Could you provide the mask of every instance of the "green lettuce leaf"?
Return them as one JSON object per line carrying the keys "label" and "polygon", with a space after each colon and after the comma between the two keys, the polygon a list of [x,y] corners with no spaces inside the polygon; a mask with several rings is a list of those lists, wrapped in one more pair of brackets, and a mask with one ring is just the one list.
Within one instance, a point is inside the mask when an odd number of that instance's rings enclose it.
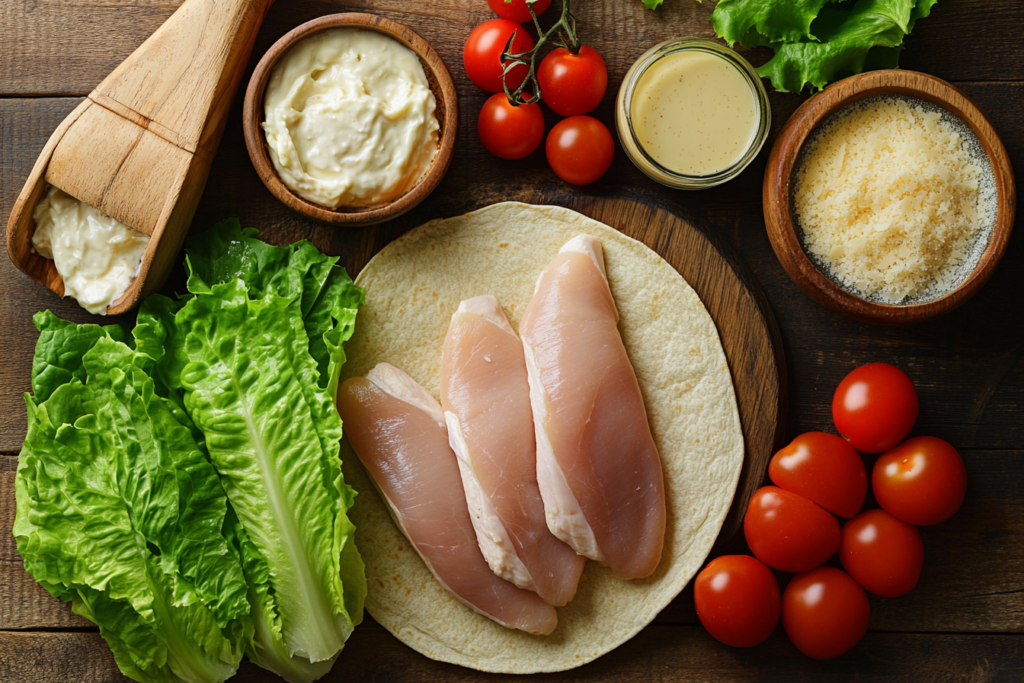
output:
{"label": "green lettuce leaf", "polygon": [[[233,674],[253,634],[241,569],[221,532],[223,493],[211,467],[187,462],[199,452],[182,427],[151,392],[151,380],[127,364],[86,385],[76,378],[55,389],[47,400],[38,404],[27,397],[28,431],[15,480],[17,507],[14,535],[27,570],[56,597],[72,601],[74,611],[98,624],[123,672],[140,681],[222,681]],[[132,350],[108,337],[98,338],[101,353],[117,353],[122,363],[130,363]],[[97,359],[89,351],[81,357],[85,368]]]}
{"label": "green lettuce leaf", "polygon": [[92,324],[81,325],[62,320],[47,310],[33,315],[33,321],[39,333],[32,368],[31,385],[35,400],[41,402],[47,400],[57,388],[75,379],[84,382],[86,377],[81,358],[99,338],[106,336],[119,341],[126,341],[126,336],[121,325],[100,326]]}
{"label": "green lettuce leaf", "polygon": [[776,90],[783,92],[798,92],[808,85],[819,90],[832,82],[870,69],[896,68],[904,39],[913,29],[916,21],[929,15],[936,0],[795,0],[721,0],[712,14],[712,21],[717,34],[731,45],[738,43],[747,48],[770,45],[775,51],[774,57],[757,70],[760,75],[770,79]]}
{"label": "green lettuce leaf", "polygon": [[738,43],[749,49],[760,46],[767,46],[782,42],[795,42],[815,39],[811,32],[811,25],[824,5],[834,0],[789,0],[785,2],[777,2],[762,0],[720,0],[712,14],[712,23],[717,34],[731,45]]}
{"label": "green lettuce leaf", "polygon": [[210,293],[213,286],[240,279],[248,289],[250,298],[259,299],[269,292],[298,302],[309,342],[309,352],[317,363],[320,388],[336,390],[338,373],[345,359],[340,345],[353,334],[357,308],[364,303],[362,288],[356,287],[344,268],[336,265],[339,258],[324,255],[313,244],[304,240],[285,247],[270,245],[256,238],[258,231],[252,228],[242,229],[237,218],[219,222],[207,231],[190,237],[186,246],[189,292],[193,294]]}
{"label": "green lettuce leaf", "polygon": [[895,48],[902,44],[914,5],[914,0],[859,0],[850,11],[826,6],[811,27],[821,42],[801,42],[776,45],[775,56],[758,70],[760,76],[770,78],[778,91],[799,92],[808,83],[819,90],[831,82],[862,72],[865,68],[869,51],[876,47]]}
{"label": "green lettuce leaf", "polygon": [[133,365],[137,354],[125,345],[102,337],[82,359],[90,378],[88,385],[96,397],[98,422],[114,446],[114,455],[118,460],[118,481],[133,516],[135,526],[147,541],[159,550],[161,563],[168,572],[184,576],[194,586],[200,600],[213,610],[221,627],[248,611],[245,582],[241,567],[221,531],[225,519],[227,501],[216,472],[186,427],[179,423],[170,409],[156,394],[153,380]]}
{"label": "green lettuce leaf", "polygon": [[[282,298],[269,289],[261,298],[251,299],[245,283],[240,279],[214,286],[189,300],[175,318],[188,362],[180,376],[190,417],[205,435],[207,448],[245,535],[257,552],[242,553],[250,586],[261,584],[254,577],[269,577],[266,594],[257,593],[256,662],[292,680],[305,680],[301,670],[335,658],[361,616],[365,587],[360,559],[351,551],[355,530],[346,516],[354,495],[342,478],[339,459],[341,424],[332,398],[318,384],[317,364],[308,352],[309,342],[297,299]],[[282,670],[280,660],[286,652],[290,659],[304,659]],[[343,585],[343,574],[351,580]]]}

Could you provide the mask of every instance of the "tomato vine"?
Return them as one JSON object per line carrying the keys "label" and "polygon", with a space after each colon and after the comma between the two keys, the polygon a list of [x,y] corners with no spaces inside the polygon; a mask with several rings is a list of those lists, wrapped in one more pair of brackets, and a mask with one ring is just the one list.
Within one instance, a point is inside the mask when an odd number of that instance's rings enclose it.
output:
{"label": "tomato vine", "polygon": [[[511,48],[516,32],[510,37],[503,50],[501,59],[504,65],[502,80],[504,93],[513,106],[535,103],[541,100],[540,88],[536,75],[537,58],[544,46],[548,43],[564,48],[575,54],[579,52],[581,44],[576,34],[576,23],[571,11],[571,0],[562,0],[562,11],[559,19],[548,30],[544,31],[533,8],[534,0],[526,0],[526,4],[538,34],[538,38],[533,49],[522,53],[510,53]],[[519,66],[528,66],[528,72],[522,83],[511,92],[506,81],[509,71]],[[523,92],[528,90],[528,95],[524,97]]]}

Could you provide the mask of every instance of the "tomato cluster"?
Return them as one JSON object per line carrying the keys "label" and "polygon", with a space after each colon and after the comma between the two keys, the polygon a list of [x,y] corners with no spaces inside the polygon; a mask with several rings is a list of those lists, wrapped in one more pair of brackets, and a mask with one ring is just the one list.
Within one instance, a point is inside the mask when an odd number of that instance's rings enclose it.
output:
{"label": "tomato cluster", "polygon": [[[588,185],[602,176],[610,167],[614,153],[614,141],[607,127],[589,114],[603,99],[607,86],[607,68],[601,55],[590,46],[581,45],[577,53],[560,46],[545,55],[535,73],[542,100],[554,112],[566,118],[558,122],[548,134],[545,150],[549,165],[559,178],[573,185]],[[524,0],[488,0],[489,7],[501,18],[486,21],[471,32],[464,47],[463,60],[467,75],[478,87],[496,94],[486,100],[478,116],[478,133],[485,149],[501,158],[514,160],[526,157],[538,147],[544,135],[544,114],[537,103],[512,104],[504,94],[502,75],[510,63],[501,59],[505,47],[511,39],[510,53],[524,53],[534,49],[534,41],[521,24],[532,19]],[[530,71],[525,65],[516,64],[504,76],[504,84],[511,92],[521,85]],[[532,6],[538,16],[550,5],[550,0],[539,0]]]}
{"label": "tomato cluster", "polygon": [[[916,526],[944,522],[960,508],[966,492],[966,469],[957,451],[943,440],[925,436],[904,440],[916,422],[920,403],[908,375],[888,364],[873,363],[855,369],[839,384],[832,403],[834,425],[844,438],[821,432],[803,433],[773,456],[767,474],[774,485],[759,489],[750,500],[744,520],[744,534],[754,557],[737,555],[719,557],[707,565],[694,582],[695,605],[702,624],[717,639],[731,646],[747,647],[761,643],[773,632],[780,618],[791,641],[805,654],[818,660],[836,657],[855,647],[866,631],[871,611],[865,591],[881,597],[899,597],[911,591],[918,582],[924,561],[924,546]],[[870,486],[881,509],[862,510],[867,495],[868,477],[860,452],[883,453],[874,464]],[[781,593],[771,569],[796,574]],[[823,564],[837,553],[844,571]],[[841,528],[837,516],[848,520]]]}

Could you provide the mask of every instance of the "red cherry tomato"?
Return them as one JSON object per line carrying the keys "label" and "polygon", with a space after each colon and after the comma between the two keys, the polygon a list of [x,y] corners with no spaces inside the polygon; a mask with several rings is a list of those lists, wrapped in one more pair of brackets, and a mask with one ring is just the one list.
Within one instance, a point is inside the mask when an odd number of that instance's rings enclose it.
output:
{"label": "red cherry tomato", "polygon": [[822,432],[809,432],[799,436],[787,446],[776,453],[769,465],[769,478],[779,487],[807,498],[833,513],[847,519],[854,517],[862,507],[867,493],[867,475],[862,459],[852,446],[842,438]]}
{"label": "red cherry tomato", "polygon": [[752,647],[766,640],[776,627],[780,614],[780,593],[777,581],[771,571],[755,558],[745,555],[729,555],[716,558],[701,571],[694,583],[694,597],[697,614],[702,624],[717,640],[734,647]]}
{"label": "red cherry tomato", "polygon": [[786,588],[782,600],[782,619],[785,630],[793,644],[807,656],[817,659],[828,659],[836,657],[850,650],[861,640],[867,629],[870,615],[870,606],[865,592],[855,581],[842,571],[831,567],[820,567],[814,570],[795,576]]}
{"label": "red cherry tomato", "polygon": [[870,363],[856,369],[847,375],[838,386],[832,404],[833,419],[837,429],[860,452],[879,453],[891,448],[903,440],[915,424],[919,410],[918,398],[912,382],[907,375],[896,367],[883,363]]}
{"label": "red cherry tomato", "polygon": [[913,525],[933,525],[947,520],[960,508],[966,493],[966,471],[959,453],[948,443],[938,438],[925,436],[910,439],[879,457],[874,466],[872,477],[872,487],[876,498],[881,507],[898,519]]}
{"label": "red cherry tomato", "polygon": [[[527,8],[525,0],[511,0],[511,2],[504,0],[488,0],[488,5],[498,16],[521,24],[525,22],[531,22],[532,18]],[[533,5],[534,13],[538,16],[541,14],[549,7],[551,0],[537,0]]]}
{"label": "red cherry tomato", "polygon": [[587,185],[599,179],[610,167],[614,154],[614,142],[610,133],[603,123],[589,116],[574,116],[562,120],[553,127],[548,135],[546,143],[546,154],[549,165],[558,177],[568,183],[576,185]]}
{"label": "red cherry tomato", "polygon": [[[534,47],[534,41],[522,26],[506,19],[494,19],[485,22],[474,29],[468,38],[464,48],[463,57],[467,76],[479,87],[490,92],[503,92],[502,77],[503,66],[501,55],[510,37],[515,33],[515,37],[511,46],[511,52],[518,53],[529,51]],[[507,83],[510,90],[517,88],[524,80],[529,70],[525,65],[518,65],[508,74]]]}
{"label": "red cherry tomato", "polygon": [[920,534],[916,528],[897,519],[883,510],[867,510],[846,523],[843,528],[840,549],[840,557],[843,567],[865,590],[881,597],[898,597],[909,593],[916,585],[920,576],[924,558],[924,549]]}
{"label": "red cherry tomato", "polygon": [[577,55],[564,48],[556,48],[544,57],[536,73],[542,98],[554,112],[566,117],[590,113],[601,102],[606,90],[608,77],[605,62],[597,51],[586,45],[582,45]]}
{"label": "red cherry tomato", "polygon": [[804,572],[819,566],[838,550],[840,542],[840,527],[834,516],[806,498],[774,486],[767,486],[758,490],[751,499],[744,520],[744,532],[748,545],[756,557],[770,567],[787,572]]}
{"label": "red cherry tomato", "polygon": [[521,159],[533,152],[543,139],[544,129],[543,114],[538,104],[511,105],[504,93],[495,93],[485,102],[478,118],[478,133],[485,148],[490,152],[504,159]]}

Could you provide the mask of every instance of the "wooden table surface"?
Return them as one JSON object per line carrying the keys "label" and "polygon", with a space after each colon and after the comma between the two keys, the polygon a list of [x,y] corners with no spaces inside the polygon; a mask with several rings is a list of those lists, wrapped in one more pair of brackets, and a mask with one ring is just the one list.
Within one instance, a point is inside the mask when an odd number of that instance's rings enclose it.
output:
{"label": "wooden table surface", "polygon": [[[548,170],[541,150],[521,162],[505,162],[485,153],[476,136],[475,118],[486,95],[468,82],[461,65],[461,46],[472,27],[493,16],[483,0],[356,0],[342,4],[323,0],[278,0],[263,25],[248,69],[282,33],[316,16],[341,11],[375,11],[406,23],[437,47],[459,90],[461,122],[455,158],[441,187],[411,215],[377,228],[346,230],[312,224],[281,206],[259,182],[243,145],[239,97],[193,225],[204,228],[221,217],[237,216],[277,244],[307,238],[341,259],[354,275],[381,245],[424,220],[540,190],[555,204],[573,193],[630,197],[680,213],[732,253],[767,296],[785,344],[789,388],[787,438],[809,430],[831,430],[830,403],[835,386],[848,371],[865,362],[884,361],[901,366],[916,383],[922,407],[915,433],[943,437],[961,450],[969,475],[967,499],[951,521],[922,530],[927,560],[917,589],[900,599],[873,599],[869,634],[851,653],[830,662],[811,661],[790,645],[781,627],[763,646],[735,650],[713,640],[697,623],[689,588],[635,639],[586,667],[541,679],[602,681],[693,680],[823,681],[838,680],[1024,681],[1024,262],[1022,238],[1017,234],[993,279],[972,301],[945,317],[910,328],[879,328],[847,320],[814,304],[786,277],[767,241],[761,207],[761,185],[768,149],[738,178],[717,189],[691,193],[664,189],[640,175],[619,148],[610,172],[587,189],[565,186]],[[179,0],[0,0],[0,216],[5,220],[31,166],[49,134],[80,99],[172,13]],[[0,681],[122,681],[95,627],[52,598],[25,573],[11,533],[14,514],[14,471],[26,424],[21,394],[28,389],[32,351],[36,337],[30,315],[45,308],[83,323],[91,318],[71,301],[61,301],[17,271],[6,257],[0,257]],[[1016,169],[1024,168],[1024,3],[1019,0],[941,0],[908,40],[901,65],[949,80],[973,98],[1001,134]],[[581,38],[602,52],[609,69],[609,93],[595,114],[612,128],[611,101],[629,65],[652,44],[676,35],[714,36],[708,18],[714,3],[670,0],[655,14],[636,0],[577,0]],[[357,629],[327,681],[424,681],[498,678],[426,660],[369,620]],[[773,133],[805,98],[772,92]],[[275,680],[268,674],[246,663],[235,680]],[[755,65],[765,61],[767,51],[748,53]]]}

